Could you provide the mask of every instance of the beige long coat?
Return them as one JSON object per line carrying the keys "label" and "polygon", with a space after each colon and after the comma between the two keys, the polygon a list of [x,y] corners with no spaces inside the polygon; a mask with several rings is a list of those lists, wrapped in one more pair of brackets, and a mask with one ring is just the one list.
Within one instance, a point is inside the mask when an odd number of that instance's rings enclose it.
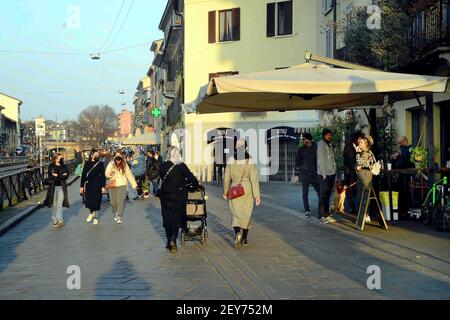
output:
{"label": "beige long coat", "polygon": [[[251,223],[254,204],[254,200],[260,196],[259,177],[256,165],[252,159],[249,159],[249,161],[245,175],[243,176],[242,183],[245,194],[238,198],[229,201],[229,205],[232,215],[232,227],[237,227],[245,229],[251,229]],[[246,160],[236,160],[231,157],[226,166],[224,182],[224,194],[228,195],[230,188],[240,183],[241,178],[244,172],[246,165]]]}

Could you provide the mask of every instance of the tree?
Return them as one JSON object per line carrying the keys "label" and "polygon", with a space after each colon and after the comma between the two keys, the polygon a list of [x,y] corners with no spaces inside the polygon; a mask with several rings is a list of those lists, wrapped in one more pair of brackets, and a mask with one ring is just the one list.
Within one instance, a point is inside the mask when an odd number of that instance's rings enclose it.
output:
{"label": "tree", "polygon": [[91,106],[83,110],[78,117],[78,128],[82,142],[90,147],[99,148],[103,142],[109,137],[112,136],[117,128],[117,116],[114,110],[110,107],[106,105],[101,106],[95,105],[96,106]]}
{"label": "tree", "polygon": [[409,64],[417,59],[420,50],[414,50],[412,44],[411,38],[408,32],[411,28],[415,10],[414,1],[410,0],[380,0],[378,4],[382,12],[381,21],[381,28],[372,30],[367,27],[367,23],[369,16],[365,7],[357,10],[355,15],[348,27],[344,29],[345,59],[350,62],[378,67],[387,70],[393,70]]}

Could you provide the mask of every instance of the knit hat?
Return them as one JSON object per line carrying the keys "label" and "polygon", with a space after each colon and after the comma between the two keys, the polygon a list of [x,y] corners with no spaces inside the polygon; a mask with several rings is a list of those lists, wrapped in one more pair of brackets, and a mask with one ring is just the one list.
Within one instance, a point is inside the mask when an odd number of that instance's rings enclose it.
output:
{"label": "knit hat", "polygon": [[308,140],[313,141],[313,138],[311,134],[309,133],[305,133],[302,135],[303,139],[304,139]]}
{"label": "knit hat", "polygon": [[322,137],[324,137],[328,134],[333,132],[329,129],[327,128],[326,128],[324,129],[323,129],[322,133]]}

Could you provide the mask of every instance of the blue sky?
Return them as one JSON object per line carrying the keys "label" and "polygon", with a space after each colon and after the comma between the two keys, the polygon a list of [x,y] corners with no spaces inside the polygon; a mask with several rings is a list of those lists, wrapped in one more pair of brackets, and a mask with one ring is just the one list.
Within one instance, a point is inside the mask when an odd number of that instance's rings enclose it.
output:
{"label": "blue sky", "polygon": [[[22,99],[21,120],[31,120],[41,114],[48,119],[62,121],[66,119],[75,119],[81,110],[90,105],[107,104],[119,111],[123,108],[122,103],[126,103],[125,108],[133,109],[133,95],[140,79],[144,77],[153,59],[153,55],[150,51],[150,44],[143,46],[113,53],[105,53],[100,60],[90,60],[90,53],[98,52],[105,42],[120,10],[123,0],[0,0],[0,92]],[[116,34],[123,22],[133,0],[125,0],[122,12],[108,43],[103,47],[112,50],[149,42],[164,37],[158,29],[159,21],[166,5],[167,0],[135,0],[128,17],[117,39]],[[67,55],[33,54],[21,54],[1,51],[27,51],[70,53]],[[127,91],[125,95],[118,95],[121,90]],[[79,9],[79,20],[76,18]],[[83,55],[72,55],[79,52]],[[80,22],[78,29],[76,21]]]}

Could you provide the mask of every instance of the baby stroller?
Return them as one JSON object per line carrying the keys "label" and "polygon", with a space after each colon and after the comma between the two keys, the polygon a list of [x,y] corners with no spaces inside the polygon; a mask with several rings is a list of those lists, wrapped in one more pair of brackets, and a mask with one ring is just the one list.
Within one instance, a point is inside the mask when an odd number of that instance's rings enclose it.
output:
{"label": "baby stroller", "polygon": [[207,242],[208,235],[207,228],[207,214],[206,207],[205,190],[204,186],[200,186],[196,189],[189,190],[187,202],[186,207],[186,225],[181,231],[181,243],[184,247],[186,241],[194,241],[195,239],[199,239],[203,245]]}

